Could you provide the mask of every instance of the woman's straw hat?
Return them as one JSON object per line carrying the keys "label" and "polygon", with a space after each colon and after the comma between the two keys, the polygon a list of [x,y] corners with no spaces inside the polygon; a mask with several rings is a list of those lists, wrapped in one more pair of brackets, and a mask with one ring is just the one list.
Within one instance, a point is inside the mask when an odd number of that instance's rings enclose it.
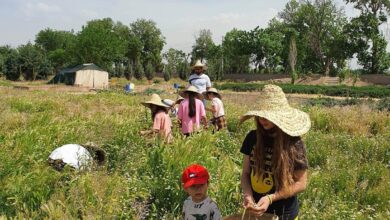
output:
{"label": "woman's straw hat", "polygon": [[189,87],[185,87],[187,88],[179,92],[179,95],[183,97],[183,95],[184,97],[186,92],[191,92],[196,94],[199,99],[203,99],[203,95],[200,93],[198,91],[196,87],[192,85],[187,86]]}
{"label": "woman's straw hat", "polygon": [[205,96],[209,93],[213,93],[220,99],[222,99],[221,95],[216,88],[210,88],[210,89],[204,92],[203,93],[204,97]]}
{"label": "woman's straw hat", "polygon": [[207,70],[207,66],[204,64],[199,60],[197,60],[195,64],[192,66],[192,70],[198,67],[200,67],[204,70]]}
{"label": "woman's straw hat", "polygon": [[170,106],[162,102],[162,100],[158,94],[152,94],[151,99],[149,101],[143,102],[141,104],[149,108],[152,106],[150,105],[155,105],[167,108],[171,107]]}
{"label": "woman's straw hat", "polygon": [[265,85],[261,92],[259,97],[260,109],[256,111],[250,111],[245,114],[241,117],[240,123],[241,123],[250,118],[256,116],[264,118],[272,122],[284,132],[291,136],[299,136],[305,134],[310,128],[311,124],[310,119],[308,114],[304,112],[290,106],[284,93],[280,87],[275,85]]}

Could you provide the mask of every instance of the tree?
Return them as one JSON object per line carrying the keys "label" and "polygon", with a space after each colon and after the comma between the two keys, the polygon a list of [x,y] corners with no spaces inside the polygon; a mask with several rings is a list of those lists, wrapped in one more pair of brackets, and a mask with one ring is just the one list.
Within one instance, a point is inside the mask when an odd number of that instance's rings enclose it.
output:
{"label": "tree", "polygon": [[[343,28],[347,22],[346,18],[342,10],[337,9],[335,3],[331,0],[315,0],[314,3],[309,2],[302,7],[303,13],[306,14],[305,21],[308,25],[308,30],[309,44],[311,49],[314,53],[320,62],[322,66],[322,70],[325,75],[328,75],[332,67],[335,62],[339,57],[335,57],[334,46],[340,46],[340,44],[334,43],[338,40],[343,39],[338,36],[342,35]],[[352,54],[349,55],[352,57]]]}
{"label": "tree", "polygon": [[21,74],[19,60],[19,54],[17,50],[15,49],[10,49],[10,50],[6,59],[5,58],[4,67],[4,73],[5,75],[7,80],[17,80],[20,78]]}
{"label": "tree", "polygon": [[290,39],[289,50],[288,62],[289,64],[289,70],[291,77],[291,83],[294,84],[296,79],[297,79],[297,74],[295,70],[296,61],[297,57],[297,53],[295,32],[292,32],[289,38]]}
{"label": "tree", "polygon": [[163,72],[163,76],[165,81],[169,81],[171,78],[172,74],[172,70],[166,66],[165,65]]}
{"label": "tree", "polygon": [[223,59],[224,64],[224,68],[223,73],[240,73],[247,72],[249,67],[251,54],[250,47],[250,40],[248,34],[248,32],[240,30],[234,28],[230,31],[226,33],[223,39],[222,46],[221,56]]}
{"label": "tree", "polygon": [[171,75],[177,74],[179,70],[179,66],[184,62],[186,61],[186,55],[183,51],[174,49],[175,48],[170,48],[168,51],[163,54],[163,57],[166,62],[165,69],[166,70],[171,73]]}
{"label": "tree", "polygon": [[127,80],[131,80],[134,75],[134,69],[132,64],[130,61],[126,63],[126,67],[125,69],[124,76],[125,76]]}
{"label": "tree", "polygon": [[141,80],[143,78],[144,74],[144,69],[141,63],[138,61],[135,66],[134,75],[136,79]]}
{"label": "tree", "polygon": [[283,48],[283,34],[279,32],[276,32],[269,28],[263,29],[257,27],[248,33],[249,39],[249,45],[252,62],[256,68],[260,70],[264,70],[269,73],[274,72],[277,66],[281,64],[282,59],[281,56]]}
{"label": "tree", "polygon": [[181,63],[178,67],[178,72],[179,78],[183,80],[187,80],[188,79],[188,75],[191,71],[191,68],[187,60],[187,58],[186,58],[183,63]]}
{"label": "tree", "polygon": [[48,28],[40,31],[36,36],[35,42],[37,46],[41,47],[47,54],[48,59],[53,66],[57,71],[62,68],[71,64],[74,62],[71,55],[71,49],[75,43],[76,37],[73,32],[52,30],[52,29]]}
{"label": "tree", "polygon": [[192,47],[191,57],[192,61],[193,62],[199,59],[203,62],[208,59],[210,54],[209,53],[210,49],[215,45],[212,39],[212,35],[211,31],[206,29],[201,29],[198,36],[195,36],[195,43]]}
{"label": "tree", "polygon": [[1,78],[4,74],[6,70],[5,67],[5,63],[8,57],[12,50],[10,46],[6,45],[7,46],[0,46],[0,76]]}
{"label": "tree", "polygon": [[160,67],[162,58],[161,57],[161,52],[165,43],[165,38],[157,27],[155,21],[143,19],[139,19],[134,22],[130,24],[130,31],[128,53],[128,58],[132,60],[135,63],[139,61],[143,63],[141,64],[146,67],[149,62],[156,67]]}
{"label": "tree", "polygon": [[148,80],[152,80],[154,78],[156,70],[155,69],[155,68],[151,62],[148,62],[145,68],[145,75]]}
{"label": "tree", "polygon": [[82,28],[81,32],[78,33],[76,42],[73,53],[78,63],[94,63],[106,70],[111,70],[113,63],[119,60],[122,60],[125,55],[127,47],[127,42],[118,35],[115,31],[115,23],[109,18],[105,18],[100,20],[93,20],[88,22],[86,26]]}
{"label": "tree", "polygon": [[287,67],[288,61],[289,47],[291,40],[289,37],[292,30],[297,33],[296,39],[297,57],[297,68],[302,72],[320,72],[328,75],[332,69],[336,68],[340,69],[344,66],[337,66],[343,63],[348,58],[352,57],[353,55],[348,48],[347,40],[344,36],[344,28],[347,22],[344,12],[336,7],[332,0],[317,0],[309,1],[310,0],[299,3],[296,1],[292,1],[287,4],[285,9],[278,16],[283,20],[286,43],[283,61]]}
{"label": "tree", "polygon": [[356,9],[360,10],[360,16],[352,19],[349,32],[353,37],[358,59],[360,64],[363,65],[365,71],[369,73],[382,73],[390,67],[390,63],[389,56],[386,51],[387,43],[383,36],[379,30],[379,26],[387,21],[387,16],[390,11],[390,0],[344,0],[348,3],[353,4]]}
{"label": "tree", "polygon": [[[20,70],[23,75],[25,80],[29,80],[33,81],[37,78],[44,78],[48,75],[47,69],[51,69],[50,67],[48,68],[46,67],[51,64],[49,64],[43,50],[37,46],[32,44],[30,42],[25,45],[22,45],[18,47],[19,55],[19,64]],[[45,75],[40,75],[40,73],[42,73]]]}

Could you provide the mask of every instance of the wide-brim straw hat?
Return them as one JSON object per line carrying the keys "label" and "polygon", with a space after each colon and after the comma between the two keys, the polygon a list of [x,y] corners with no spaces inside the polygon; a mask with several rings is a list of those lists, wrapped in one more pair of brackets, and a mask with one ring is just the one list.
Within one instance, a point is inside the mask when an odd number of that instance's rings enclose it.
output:
{"label": "wide-brim straw hat", "polygon": [[195,86],[191,85],[190,85],[183,90],[179,92],[179,95],[183,97],[183,95],[184,97],[186,92],[191,92],[196,94],[199,99],[203,99],[203,95],[199,92]]}
{"label": "wide-brim straw hat", "polygon": [[309,115],[306,113],[290,106],[284,93],[280,87],[275,85],[265,85],[260,94],[258,99],[261,106],[259,110],[251,111],[248,112],[241,117],[240,124],[249,118],[257,116],[269,120],[287,134],[291,136],[299,136],[304,134],[310,130],[311,124]]}
{"label": "wide-brim straw hat", "polygon": [[170,108],[170,106],[164,103],[163,102],[161,98],[158,94],[152,94],[151,99],[149,101],[143,102],[141,104],[149,108],[152,106],[150,105],[162,106],[160,107]]}
{"label": "wide-brim straw hat", "polygon": [[210,88],[210,89],[204,92],[203,93],[204,97],[205,96],[209,93],[214,93],[215,95],[216,96],[220,99],[222,99],[221,95],[216,88]]}
{"label": "wide-brim straw hat", "polygon": [[175,101],[174,101],[170,99],[163,99],[162,102],[167,105],[171,107],[175,105]]}
{"label": "wide-brim straw hat", "polygon": [[204,64],[199,60],[197,60],[195,64],[192,66],[192,70],[198,67],[200,67],[204,70],[207,70],[207,66]]}

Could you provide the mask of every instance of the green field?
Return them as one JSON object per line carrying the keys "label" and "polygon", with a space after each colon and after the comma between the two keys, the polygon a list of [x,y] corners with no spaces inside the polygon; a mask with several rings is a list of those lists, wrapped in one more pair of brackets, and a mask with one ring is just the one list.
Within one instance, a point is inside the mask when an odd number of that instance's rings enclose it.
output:
{"label": "green field", "polygon": [[[240,173],[242,156],[239,151],[243,139],[248,131],[255,127],[250,121],[241,127],[237,127],[239,116],[251,108],[252,104],[234,104],[239,100],[231,99],[223,99],[227,110],[230,133],[222,132],[214,135],[208,130],[187,139],[181,139],[175,127],[175,141],[169,145],[144,139],[139,136],[139,131],[150,126],[150,114],[139,103],[147,98],[144,94],[127,95],[117,91],[100,92],[96,94],[79,94],[38,91],[20,91],[12,89],[1,89],[0,97],[0,218],[35,219],[138,219],[146,216],[150,219],[174,219],[179,217],[183,200],[186,196],[181,188],[180,178],[183,168],[195,162],[205,165],[209,170],[212,178],[209,192],[219,205],[223,216],[241,211]],[[310,168],[309,185],[305,192],[299,195],[301,203],[299,219],[388,219],[390,211],[390,116],[388,111],[380,111],[370,105],[362,103],[357,105],[340,107],[298,106],[310,114],[312,121],[312,129],[303,137],[306,143]],[[89,141],[97,143],[108,152],[108,164],[104,169],[87,173],[76,173],[70,170],[60,173],[47,166],[46,161],[51,151],[61,145],[71,143],[85,143]],[[175,95],[162,94],[161,96],[174,98]]]}

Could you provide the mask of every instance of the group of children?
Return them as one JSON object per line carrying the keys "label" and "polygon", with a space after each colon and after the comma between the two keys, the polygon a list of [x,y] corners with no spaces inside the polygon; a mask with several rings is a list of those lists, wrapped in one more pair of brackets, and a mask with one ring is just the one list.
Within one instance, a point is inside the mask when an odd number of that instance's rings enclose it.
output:
{"label": "group of children", "polygon": [[[249,132],[243,142],[240,151],[243,155],[241,183],[244,207],[251,216],[259,217],[268,213],[282,219],[298,220],[299,206],[297,194],[305,190],[307,183],[308,164],[305,146],[300,136],[308,132],[311,123],[308,114],[290,106],[284,93],[281,88],[275,85],[265,85],[258,98],[260,108],[258,110],[250,111],[241,117],[240,123],[250,118],[254,119],[257,128]],[[206,115],[206,111],[212,112],[212,117],[209,121],[214,125],[214,129],[218,131],[226,127],[225,111],[220,93],[214,88],[208,87],[205,83],[207,90],[202,93],[195,87],[191,85],[179,93],[181,97],[176,101],[162,100],[157,94],[153,94],[151,100],[141,103],[151,109],[153,121],[152,129],[141,133],[157,134],[167,142],[172,141],[172,123],[169,112],[176,118],[184,136],[189,136],[201,129],[201,123],[206,130],[208,126]],[[183,188],[189,195],[183,206],[183,219],[188,220],[221,219],[221,214],[216,204],[206,195],[209,182],[209,176],[207,169],[196,163],[186,168],[182,175]],[[204,97],[211,102],[211,108],[206,108]]]}
{"label": "group of children", "polygon": [[[176,118],[181,129],[181,133],[185,136],[190,136],[192,133],[197,132],[201,129],[201,124],[206,130],[208,127],[208,121],[206,115],[206,111],[210,111],[213,115],[210,121],[214,126],[214,130],[218,131],[226,127],[225,112],[221,96],[217,89],[211,88],[202,94],[198,92],[195,86],[191,85],[179,93],[180,95],[178,99],[174,101],[167,99],[161,99],[160,95],[154,94],[152,95],[150,101],[140,103],[149,108],[150,108],[152,117],[153,124],[152,129],[145,131],[141,131],[141,134],[156,134],[170,144],[172,140],[172,123],[171,116]],[[211,102],[211,108],[205,108],[203,100],[205,98]],[[179,108],[175,108],[177,104]]]}
{"label": "group of children", "polygon": [[[206,130],[208,127],[208,121],[206,115],[206,111],[210,111],[213,117],[209,120],[214,127],[214,130],[218,131],[226,127],[225,113],[221,95],[216,88],[212,88],[201,94],[196,87],[190,85],[179,93],[179,98],[175,101],[167,99],[162,99],[158,94],[152,94],[151,100],[140,103],[149,108],[150,108],[153,122],[152,130],[141,131],[141,134],[156,134],[168,143],[172,141],[172,123],[171,116],[176,118],[181,129],[181,133],[185,136],[190,136],[191,134],[200,130],[202,124]],[[207,192],[209,177],[207,169],[202,166],[197,164],[193,164],[186,168],[182,175],[182,181],[184,189],[189,196],[185,201],[183,207],[183,219],[190,220],[204,219],[217,220],[221,219],[221,214],[216,203],[207,196]],[[204,98],[211,101],[211,108],[206,108],[204,104]]]}

